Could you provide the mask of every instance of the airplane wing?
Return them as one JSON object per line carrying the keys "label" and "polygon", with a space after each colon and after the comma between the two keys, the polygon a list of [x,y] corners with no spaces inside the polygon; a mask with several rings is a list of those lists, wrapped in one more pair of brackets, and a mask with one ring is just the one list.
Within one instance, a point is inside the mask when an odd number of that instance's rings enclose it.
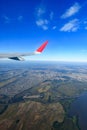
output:
{"label": "airplane wing", "polygon": [[24,60],[23,56],[29,56],[39,54],[41,54],[44,49],[48,43],[48,41],[47,41],[43,43],[36,51],[28,53],[5,53],[1,54],[3,53],[0,54],[0,58],[7,58],[15,60],[19,60],[20,61]]}

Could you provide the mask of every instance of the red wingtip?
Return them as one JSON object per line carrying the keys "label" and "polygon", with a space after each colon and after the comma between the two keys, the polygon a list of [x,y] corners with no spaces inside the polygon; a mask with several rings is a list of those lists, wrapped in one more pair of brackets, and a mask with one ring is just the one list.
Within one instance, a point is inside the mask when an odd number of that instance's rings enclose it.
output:
{"label": "red wingtip", "polygon": [[36,51],[36,52],[40,52],[41,53],[44,49],[48,43],[48,41],[44,42]]}

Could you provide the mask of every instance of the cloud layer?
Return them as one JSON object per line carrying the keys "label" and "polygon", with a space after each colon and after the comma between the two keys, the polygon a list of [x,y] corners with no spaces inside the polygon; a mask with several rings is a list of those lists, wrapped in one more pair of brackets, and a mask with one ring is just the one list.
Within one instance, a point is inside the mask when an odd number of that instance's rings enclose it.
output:
{"label": "cloud layer", "polygon": [[[54,16],[54,12],[51,10],[48,17],[46,16],[47,12],[44,6],[41,7],[40,5],[36,10],[36,25],[44,30],[48,30],[50,27],[53,31],[54,30],[58,28],[57,25],[57,23],[56,25],[52,23],[55,15]],[[80,19],[75,18],[69,21],[70,22],[65,23],[65,25],[59,29],[60,31],[69,32],[74,32],[78,30],[80,25],[79,20]],[[79,12],[81,7],[79,3],[75,2],[70,8],[66,9],[65,13],[60,17],[61,19],[59,20],[63,20],[73,16],[74,15]],[[52,25],[52,26],[49,25],[53,24]],[[54,22],[56,23],[58,22]]]}

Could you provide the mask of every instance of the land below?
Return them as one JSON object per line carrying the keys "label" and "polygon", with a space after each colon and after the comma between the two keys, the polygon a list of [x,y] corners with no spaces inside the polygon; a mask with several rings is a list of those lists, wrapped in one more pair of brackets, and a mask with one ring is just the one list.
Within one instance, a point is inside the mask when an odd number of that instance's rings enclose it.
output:
{"label": "land below", "polygon": [[68,117],[68,112],[70,105],[82,92],[87,91],[87,65],[75,64],[65,64],[53,63],[55,64],[49,63],[30,63],[32,64],[26,63],[4,63],[0,64],[0,129],[5,130],[38,130],[36,129],[43,130],[80,130],[78,122],[79,118],[77,115],[73,117]]}

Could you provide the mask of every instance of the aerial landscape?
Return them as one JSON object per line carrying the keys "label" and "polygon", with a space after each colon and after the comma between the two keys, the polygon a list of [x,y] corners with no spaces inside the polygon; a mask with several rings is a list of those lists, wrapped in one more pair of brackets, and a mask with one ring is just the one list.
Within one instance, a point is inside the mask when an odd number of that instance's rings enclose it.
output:
{"label": "aerial landscape", "polygon": [[[78,113],[71,116],[69,113],[70,107],[73,102],[77,99],[78,99],[81,94],[87,91],[87,64],[80,64],[82,63],[77,64],[73,63],[73,65],[70,63],[62,63],[58,62],[54,63],[50,62],[38,62],[12,63],[7,63],[9,62],[3,63],[3,61],[0,65],[0,129],[7,130],[20,130],[26,130],[30,129],[35,130],[39,129],[42,130],[46,129],[47,130],[74,130],[79,130],[80,126],[79,121],[82,120]],[[86,130],[83,126],[82,130]],[[85,122],[86,127],[87,129],[87,125]]]}
{"label": "aerial landscape", "polygon": [[87,130],[87,13],[87,0],[23,0],[0,0],[0,130]]}

